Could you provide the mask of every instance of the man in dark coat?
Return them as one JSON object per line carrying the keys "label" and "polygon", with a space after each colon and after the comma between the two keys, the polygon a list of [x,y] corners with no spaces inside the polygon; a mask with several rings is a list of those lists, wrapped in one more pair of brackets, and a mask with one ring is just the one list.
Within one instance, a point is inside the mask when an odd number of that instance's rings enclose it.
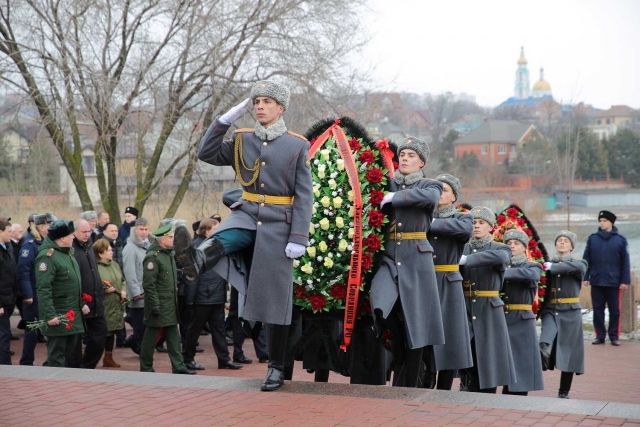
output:
{"label": "man in dark coat", "polygon": [[[176,227],[176,248],[187,275],[198,276],[198,270],[213,268],[233,286],[237,288],[244,300],[239,315],[246,320],[272,324],[269,349],[270,357],[268,373],[261,387],[263,391],[276,390],[284,384],[284,362],[288,333],[288,326],[291,322],[293,286],[293,260],[303,255],[307,246],[313,199],[311,172],[308,162],[309,143],[302,137],[287,131],[282,115],[288,106],[290,94],[286,86],[270,81],[260,81],[253,86],[250,97],[214,121],[202,139],[198,155],[199,159],[217,166],[232,165],[243,188],[242,198],[231,207],[232,213],[223,225],[196,250],[192,248],[190,234],[185,227]],[[245,107],[251,100],[258,120],[254,129],[242,129],[234,131],[231,141],[225,141],[224,136],[231,124],[245,113]],[[240,271],[237,262],[230,260],[241,255],[240,251],[252,249],[253,253],[250,259],[250,271]]]}
{"label": "man in dark coat", "polygon": [[622,298],[622,291],[628,288],[631,282],[629,251],[627,240],[620,234],[615,226],[616,216],[611,212],[604,210],[599,213],[599,231],[589,236],[583,257],[588,264],[584,285],[591,286],[591,294],[593,306],[593,320],[596,337],[592,344],[604,344],[606,335],[604,310],[606,305],[609,310],[609,319],[608,334],[612,345],[619,346],[620,321],[620,302]]}
{"label": "man in dark coat", "polygon": [[427,233],[444,187],[440,181],[425,179],[421,169],[426,164],[429,154],[429,148],[426,142],[414,137],[408,137],[398,146],[399,168],[388,185],[389,191],[382,200],[381,207],[388,203],[392,209],[388,210],[389,223],[384,231],[388,237],[381,264],[371,283],[371,306],[376,317],[379,333],[386,327],[392,335],[394,359],[394,386],[417,387],[424,346],[444,344],[445,340],[434,265],[433,249],[427,239]]}
{"label": "man in dark coat", "polygon": [[474,366],[462,372],[463,390],[472,392],[495,393],[498,386],[514,383],[517,381],[507,327],[503,307],[504,303],[498,295],[503,285],[504,274],[511,257],[511,252],[508,246],[501,243],[494,242],[491,233],[496,221],[496,215],[488,207],[474,207],[471,212],[474,218],[473,236],[465,247],[463,255],[460,261],[464,290],[469,325]]}
{"label": "man in dark coat", "polygon": [[451,390],[456,370],[468,368],[473,365],[468,324],[461,277],[458,264],[465,246],[473,232],[473,218],[471,214],[457,212],[454,203],[461,194],[461,184],[457,178],[449,174],[441,174],[436,177],[443,185],[443,191],[428,234],[428,238],[434,250],[434,261],[445,336],[445,345],[432,346],[427,354],[428,358],[423,357],[427,366],[423,383],[423,388],[433,388],[436,384],[436,369],[437,371],[437,389]]}
{"label": "man in dark coat", "polygon": [[123,224],[119,228],[118,236],[124,247],[126,245],[131,232],[131,228],[135,226],[135,222],[139,214],[139,210],[134,207],[128,206],[125,210],[124,220]]}
{"label": "man in dark coat", "polygon": [[502,299],[505,303],[504,308],[515,367],[517,382],[503,386],[503,394],[521,395],[526,396],[529,391],[544,390],[544,385],[538,339],[532,305],[536,297],[538,284],[542,274],[542,266],[538,263],[528,261],[526,253],[530,239],[523,230],[511,229],[504,233],[503,242],[509,246],[512,254],[510,264],[505,273]]}
{"label": "man in dark coat", "polygon": [[11,333],[10,317],[14,308],[18,292],[16,267],[13,256],[13,251],[11,245],[11,223],[4,219],[0,219],[0,365],[11,365],[10,341]]}
{"label": "man in dark coat", "polygon": [[[48,337],[46,366],[55,367],[70,367],[68,363],[76,349],[81,335],[84,331],[83,315],[89,315],[89,308],[82,300],[81,274],[77,263],[73,255],[72,243],[74,239],[74,223],[70,221],[55,220],[51,225],[36,258],[36,283],[39,306],[39,317],[48,322],[43,331],[44,335]],[[69,320],[65,321],[61,316],[67,316],[73,310],[73,321]]]}
{"label": "man in dark coat", "polygon": [[82,288],[82,292],[90,296],[92,301],[87,303],[91,313],[84,316],[86,327],[86,346],[83,354],[82,349],[82,340],[78,340],[73,358],[69,362],[70,367],[79,367],[85,369],[94,369],[103,356],[107,333],[107,327],[104,312],[104,286],[99,274],[91,239],[92,230],[88,221],[80,219],[74,223],[75,227],[73,243],[73,254],[79,266]]}
{"label": "man in dark coat", "polygon": [[[208,270],[201,275],[198,280],[188,281],[186,287],[186,303],[193,307],[192,320],[187,333],[184,356],[187,368],[195,370],[202,370],[205,368],[194,361],[196,346],[204,324],[208,322],[211,330],[212,344],[218,360],[218,369],[241,369],[242,365],[231,361],[224,333],[224,314],[227,282],[213,270]],[[201,221],[196,239],[192,242],[195,247],[199,246],[207,237],[211,236],[219,224],[219,222],[208,218]]]}
{"label": "man in dark coat", "polygon": [[186,374],[193,375],[196,371],[188,369],[185,365],[181,351],[179,330],[177,326],[179,322],[177,294],[177,269],[173,251],[173,233],[172,224],[170,223],[152,232],[156,238],[150,245],[143,263],[143,286],[145,294],[144,316],[145,330],[140,353],[140,372],[154,372],[153,365],[153,357],[157,338],[162,327],[167,343],[167,348],[172,367],[172,372],[176,374]]}
{"label": "man in dark coat", "polygon": [[118,235],[118,226],[114,223],[109,223],[104,226],[103,233],[98,235],[98,238],[102,238],[106,239],[109,243],[112,249],[113,253],[113,261],[117,262],[122,271],[124,269],[123,256],[123,246],[121,241]]}
{"label": "man in dark coat", "polygon": [[[30,234],[31,238],[26,241],[21,248],[20,255],[18,262],[18,284],[21,290],[23,302],[23,311],[24,319],[28,322],[37,321],[39,318],[39,309],[36,288],[36,269],[35,262],[39,248],[48,234],[49,227],[57,218],[50,212],[43,214],[34,214],[32,219],[33,221],[33,233]],[[33,331],[25,330],[22,353],[20,360],[20,365],[33,365],[35,360],[35,348],[39,339],[40,331],[31,330]]]}
{"label": "man in dark coat", "polygon": [[557,255],[544,265],[549,277],[541,317],[542,330],[539,338],[543,370],[552,370],[556,367],[562,371],[558,398],[568,398],[574,373],[580,375],[585,372],[584,363],[584,346],[582,313],[579,295],[588,265],[586,261],[574,258],[572,254],[577,240],[576,234],[567,230],[563,230],[556,235],[555,244]]}

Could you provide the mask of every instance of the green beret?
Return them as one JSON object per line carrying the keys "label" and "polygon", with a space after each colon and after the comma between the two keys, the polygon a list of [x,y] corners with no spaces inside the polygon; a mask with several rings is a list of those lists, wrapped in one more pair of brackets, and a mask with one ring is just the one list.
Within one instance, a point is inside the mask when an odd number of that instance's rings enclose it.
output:
{"label": "green beret", "polygon": [[173,235],[173,231],[172,224],[170,223],[163,226],[152,232],[153,235],[157,237],[165,236],[169,236],[172,237]]}

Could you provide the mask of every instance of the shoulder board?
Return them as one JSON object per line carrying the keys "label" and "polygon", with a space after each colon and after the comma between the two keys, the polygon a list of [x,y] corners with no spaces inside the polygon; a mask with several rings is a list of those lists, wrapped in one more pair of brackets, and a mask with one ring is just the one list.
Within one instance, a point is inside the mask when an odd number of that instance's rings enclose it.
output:
{"label": "shoulder board", "polygon": [[240,128],[242,129],[237,129],[233,132],[238,133],[253,133],[255,130],[251,128]]}
{"label": "shoulder board", "polygon": [[299,138],[305,141],[307,141],[307,139],[302,135],[289,131],[286,132],[291,135]]}
{"label": "shoulder board", "polygon": [[46,256],[49,257],[51,257],[53,254],[55,250],[54,248],[50,248],[47,252]]}

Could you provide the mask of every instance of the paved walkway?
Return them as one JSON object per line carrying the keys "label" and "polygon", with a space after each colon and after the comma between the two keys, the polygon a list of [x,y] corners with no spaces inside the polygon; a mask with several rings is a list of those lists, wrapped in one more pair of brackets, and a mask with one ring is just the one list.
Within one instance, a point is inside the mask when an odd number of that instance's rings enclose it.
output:
{"label": "paved walkway", "polygon": [[[263,393],[257,391],[266,371],[266,365],[258,363],[249,340],[244,345],[245,354],[256,361],[239,371],[220,370],[208,336],[202,336],[200,344],[206,351],[196,357],[207,369],[192,377],[171,375],[168,355],[156,353],[155,366],[158,373],[138,373],[138,357],[128,349],[115,349],[114,358],[124,366],[120,369],[76,370],[35,367],[0,366],[0,380],[3,384],[0,399],[0,426],[78,425],[90,423],[94,425],[166,425],[378,425],[556,425],[561,426],[584,425],[640,425],[640,343],[625,343],[620,347],[594,346],[585,341],[587,374],[575,378],[570,400],[556,399],[560,372],[544,372],[546,390],[534,393],[534,397],[524,397],[348,385],[348,379],[332,373],[329,384],[314,384],[312,375],[296,366],[293,382],[288,382],[283,392]],[[17,365],[22,345],[23,331],[13,330],[21,341],[12,341],[13,363]],[[45,360],[45,344],[37,344],[36,366]]]}

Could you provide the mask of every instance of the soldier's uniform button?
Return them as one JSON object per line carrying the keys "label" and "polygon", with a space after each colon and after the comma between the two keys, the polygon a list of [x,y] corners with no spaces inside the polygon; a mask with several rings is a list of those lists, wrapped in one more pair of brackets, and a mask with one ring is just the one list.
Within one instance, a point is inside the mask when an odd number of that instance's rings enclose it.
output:
{"label": "soldier's uniform button", "polygon": [[263,142],[263,146],[267,146],[268,145],[267,142]]}
{"label": "soldier's uniform button", "polygon": [[401,242],[399,241],[398,240],[397,245],[401,245]]}
{"label": "soldier's uniform button", "polygon": [[266,184],[262,183],[259,185],[263,188],[266,186],[264,185]]}
{"label": "soldier's uniform button", "polygon": [[261,165],[264,166],[266,165],[266,162],[262,162]]}
{"label": "soldier's uniform button", "polygon": [[561,277],[561,275],[559,273],[557,277]]}
{"label": "soldier's uniform button", "polygon": [[504,299],[508,299],[510,297],[506,296],[505,295]]}
{"label": "soldier's uniform button", "polygon": [[400,266],[401,264],[401,262],[397,262],[397,265]]}
{"label": "soldier's uniform button", "polygon": [[257,225],[262,225],[262,223],[263,222],[259,221],[258,220]]}
{"label": "soldier's uniform button", "polygon": [[407,186],[403,185],[402,188],[405,189],[406,187]]}
{"label": "soldier's uniform button", "polygon": [[472,286],[475,286],[477,284],[474,282],[473,281]]}
{"label": "soldier's uniform button", "polygon": [[434,240],[437,240],[438,237],[436,236],[435,235]]}
{"label": "soldier's uniform button", "polygon": [[402,226],[402,223],[398,223],[398,226]]}
{"label": "soldier's uniform button", "polygon": [[265,203],[262,203],[260,204],[262,208],[263,207],[265,206]]}
{"label": "soldier's uniform button", "polygon": [[475,303],[476,301],[477,300],[473,299],[472,302]]}
{"label": "soldier's uniform button", "polygon": [[475,320],[476,320],[476,316],[473,316],[472,319]]}
{"label": "soldier's uniform button", "polygon": [[557,288],[557,291],[561,291],[561,288]]}
{"label": "soldier's uniform button", "polygon": [[475,249],[473,249],[474,254],[476,252],[478,251]]}
{"label": "soldier's uniform button", "polygon": [[434,259],[437,257],[435,253],[433,256]]}
{"label": "soldier's uniform button", "polygon": [[555,311],[555,315],[558,315],[560,313],[556,312]]}

